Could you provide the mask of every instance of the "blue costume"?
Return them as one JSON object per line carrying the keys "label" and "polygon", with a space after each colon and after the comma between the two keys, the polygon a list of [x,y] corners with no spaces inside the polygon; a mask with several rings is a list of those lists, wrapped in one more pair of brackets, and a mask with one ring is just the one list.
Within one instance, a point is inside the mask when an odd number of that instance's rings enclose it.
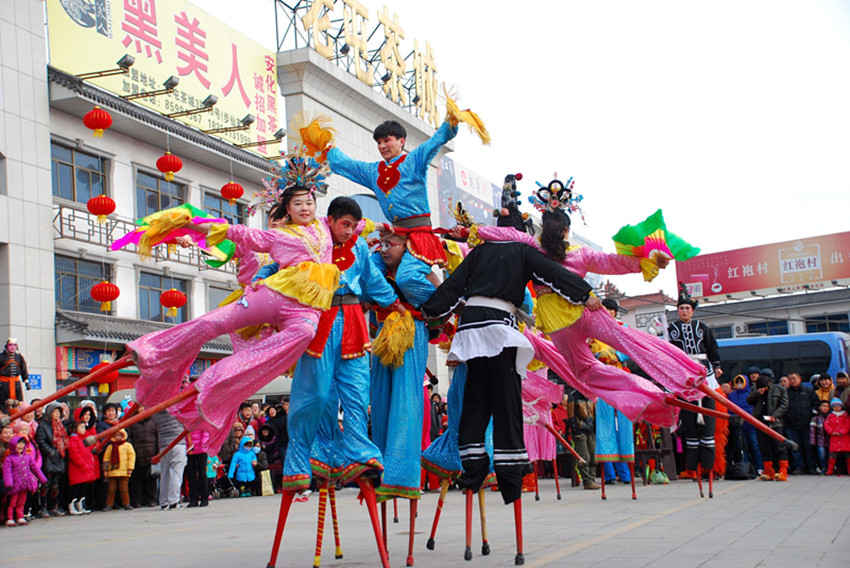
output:
{"label": "blue costume", "polygon": [[427,188],[427,174],[430,163],[443,145],[455,137],[458,130],[445,121],[430,139],[409,153],[398,156],[389,162],[363,162],[351,159],[338,148],[332,148],[327,155],[328,162],[333,172],[373,191],[385,217],[399,229],[399,233],[409,236],[407,250],[414,256],[429,265],[437,264],[444,265],[446,260],[441,241],[430,232],[430,211]]}
{"label": "blue costume", "polygon": [[634,438],[633,425],[624,415],[602,400],[598,398],[596,408],[596,462],[604,464],[606,481],[612,481],[616,479],[615,472],[622,482],[632,481],[626,462],[634,462]]}
{"label": "blue costume", "polygon": [[[310,471],[325,478],[340,476],[342,483],[355,478],[368,469],[381,470],[381,452],[368,437],[369,373],[367,326],[360,306],[360,297],[365,295],[384,308],[396,302],[397,296],[382,274],[371,260],[366,242],[356,236],[348,242],[334,247],[333,260],[340,269],[340,281],[330,310],[323,313],[315,339],[298,361],[293,379],[288,422],[290,440],[287,449],[283,481],[286,489],[306,489],[310,483]],[[337,430],[337,410],[340,402],[345,413],[340,445],[332,444],[333,435],[330,429],[322,436],[323,440],[314,445],[320,425]],[[334,457],[334,446],[339,455]],[[315,451],[311,460],[311,448]]]}
{"label": "blue costume", "polygon": [[[381,451],[384,459],[384,471],[382,485],[376,489],[379,500],[395,497],[416,499],[420,497],[421,445],[424,414],[422,385],[428,357],[429,330],[424,321],[418,317],[414,318],[415,335],[412,347],[404,354],[404,362],[400,367],[393,369],[384,366],[377,357],[372,357],[371,396],[372,439]],[[394,285],[401,292],[399,300],[410,310],[417,310],[421,304],[428,300],[437,288],[426,278],[431,272],[431,267],[408,254],[404,254],[396,271]],[[382,272],[387,273],[387,267],[380,255],[376,253],[371,257]]]}
{"label": "blue costume", "polygon": [[228,472],[228,477],[235,480],[239,484],[245,485],[254,481],[255,475],[253,463],[256,459],[256,454],[249,448],[244,447],[246,443],[254,443],[250,437],[246,436],[239,441],[239,450],[233,454]]}

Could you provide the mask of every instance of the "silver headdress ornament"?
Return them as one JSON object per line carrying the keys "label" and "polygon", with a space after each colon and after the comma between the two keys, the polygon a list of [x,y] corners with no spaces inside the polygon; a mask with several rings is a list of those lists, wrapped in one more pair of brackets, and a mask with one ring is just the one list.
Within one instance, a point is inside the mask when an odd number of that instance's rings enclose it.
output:
{"label": "silver headdress ornament", "polygon": [[560,210],[567,214],[578,211],[581,214],[582,220],[586,224],[583,212],[581,209],[580,204],[583,199],[583,195],[573,193],[574,183],[572,176],[565,183],[558,179],[556,173],[553,180],[546,185],[536,182],[538,187],[529,198],[529,202],[542,213],[553,212]]}

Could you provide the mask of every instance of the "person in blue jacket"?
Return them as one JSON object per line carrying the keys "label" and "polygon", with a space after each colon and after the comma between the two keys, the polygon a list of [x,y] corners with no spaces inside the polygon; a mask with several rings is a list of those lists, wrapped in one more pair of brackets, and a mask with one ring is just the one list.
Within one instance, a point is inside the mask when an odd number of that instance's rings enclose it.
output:
{"label": "person in blue jacket", "polygon": [[228,477],[234,480],[235,484],[240,489],[240,497],[251,496],[250,487],[255,479],[254,467],[257,463],[256,459],[256,455],[253,450],[253,441],[249,436],[244,436],[240,441],[238,450],[232,457],[228,473]]}

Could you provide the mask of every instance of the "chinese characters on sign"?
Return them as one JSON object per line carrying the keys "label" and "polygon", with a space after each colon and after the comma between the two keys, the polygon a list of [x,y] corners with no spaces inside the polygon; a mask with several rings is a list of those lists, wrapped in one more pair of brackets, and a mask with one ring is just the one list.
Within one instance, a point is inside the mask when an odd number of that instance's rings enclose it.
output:
{"label": "chinese characters on sign", "polygon": [[[277,105],[277,77],[274,53],[228,27],[187,0],[113,0],[109,2],[95,2],[97,12],[88,18],[63,0],[49,0],[47,4],[51,65],[74,75],[109,68],[126,53],[135,56],[135,63],[128,74],[94,79],[93,84],[120,95],[137,94],[162,89],[163,83],[172,75],[181,81],[169,95],[136,99],[136,103],[166,115],[201,108],[204,100],[212,94],[218,101],[210,112],[174,118],[204,131],[241,126],[243,117],[251,113],[256,119],[249,129],[217,135],[238,145],[269,139],[278,128]],[[261,144],[255,151],[269,158],[277,154]]]}
{"label": "chinese characters on sign", "polygon": [[819,288],[832,281],[850,277],[850,263],[845,263],[844,258],[850,251],[850,232],[830,235],[697,256],[689,261],[677,263],[677,279],[687,285],[689,291],[694,297],[726,299],[727,295],[754,292],[774,293]]}
{"label": "chinese characters on sign", "polygon": [[[329,59],[335,58],[333,40],[342,36],[345,43],[340,53],[350,58],[354,73],[359,80],[370,87],[375,85],[378,59],[385,72],[380,78],[381,87],[385,95],[395,102],[405,106],[410,103],[408,92],[412,91],[415,114],[435,127],[439,126],[439,114],[437,108],[437,83],[435,75],[437,68],[434,54],[429,42],[425,42],[425,49],[421,51],[418,40],[414,40],[412,68],[412,89],[406,84],[408,71],[406,59],[402,56],[401,42],[406,36],[397,16],[384,5],[377,18],[381,33],[368,34],[369,13],[367,8],[357,0],[341,0],[342,8],[341,28],[338,32],[332,28],[334,22],[331,18],[335,8],[334,0],[314,0],[301,19],[303,29],[311,39],[312,47],[321,55]],[[368,37],[379,36],[382,41],[373,59],[368,47]]]}

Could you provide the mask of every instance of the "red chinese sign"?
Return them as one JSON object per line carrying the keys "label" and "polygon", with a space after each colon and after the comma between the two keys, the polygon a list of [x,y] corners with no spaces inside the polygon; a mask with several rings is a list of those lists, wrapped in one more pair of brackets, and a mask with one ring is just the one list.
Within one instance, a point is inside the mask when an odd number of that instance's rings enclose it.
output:
{"label": "red chinese sign", "polygon": [[836,280],[850,278],[850,232],[846,232],[709,254],[700,255],[688,261],[676,263],[677,280],[686,284],[691,295],[696,298],[726,299],[728,295],[757,293],[763,294],[821,288]]}

